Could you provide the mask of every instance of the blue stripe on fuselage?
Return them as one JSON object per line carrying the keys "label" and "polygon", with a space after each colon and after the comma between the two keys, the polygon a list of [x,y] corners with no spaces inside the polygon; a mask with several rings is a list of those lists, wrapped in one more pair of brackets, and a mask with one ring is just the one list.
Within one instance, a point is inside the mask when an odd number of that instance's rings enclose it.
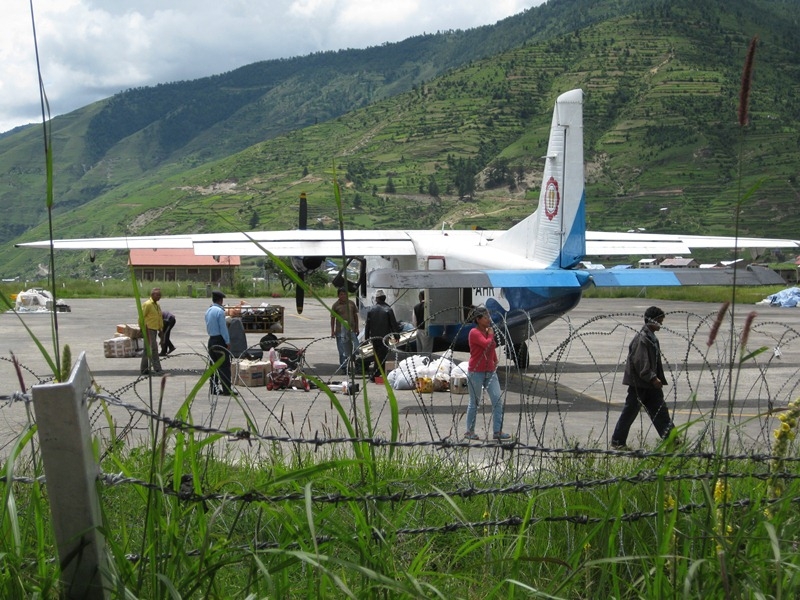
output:
{"label": "blue stripe on fuselage", "polygon": [[[526,340],[535,331],[539,330],[575,307],[580,301],[582,294],[582,288],[589,284],[589,274],[582,271],[573,272],[561,271],[572,278],[563,279],[568,285],[561,286],[553,285],[530,287],[503,287],[502,292],[510,307],[507,311],[495,298],[490,298],[485,302],[496,326],[509,334],[514,344],[519,344]],[[468,332],[475,326],[471,323],[449,325],[442,328],[431,328],[431,333],[436,336],[443,336],[448,339],[455,351],[468,351]],[[547,271],[533,271],[528,274],[543,275]],[[574,285],[581,281],[584,285]]]}

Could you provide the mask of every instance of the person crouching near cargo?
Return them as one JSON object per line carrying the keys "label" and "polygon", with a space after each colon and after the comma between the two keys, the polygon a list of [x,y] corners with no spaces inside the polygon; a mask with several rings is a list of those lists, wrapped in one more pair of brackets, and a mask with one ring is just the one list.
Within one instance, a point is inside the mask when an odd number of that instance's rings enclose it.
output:
{"label": "person crouching near cargo", "polygon": [[497,346],[490,316],[488,311],[484,306],[479,306],[474,310],[472,315],[475,326],[469,333],[468,339],[470,354],[468,372],[469,401],[466,417],[466,424],[467,430],[464,437],[469,440],[477,440],[481,438],[475,433],[475,427],[477,408],[484,389],[488,392],[492,406],[493,439],[504,441],[511,439],[511,435],[502,431],[504,415],[504,404],[498,377],[496,371],[498,361],[496,353]]}

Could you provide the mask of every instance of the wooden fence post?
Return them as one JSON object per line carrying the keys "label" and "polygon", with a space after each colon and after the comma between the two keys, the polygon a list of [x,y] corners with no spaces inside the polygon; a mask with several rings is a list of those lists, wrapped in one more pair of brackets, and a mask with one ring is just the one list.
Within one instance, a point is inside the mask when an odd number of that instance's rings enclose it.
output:
{"label": "wooden fence post", "polygon": [[105,540],[100,532],[101,514],[97,488],[99,468],[93,457],[86,394],[92,381],[86,360],[85,352],[81,352],[67,382],[33,386],[32,393],[54,530],[61,566],[62,598],[75,599],[106,600],[110,597],[103,584],[107,573]]}

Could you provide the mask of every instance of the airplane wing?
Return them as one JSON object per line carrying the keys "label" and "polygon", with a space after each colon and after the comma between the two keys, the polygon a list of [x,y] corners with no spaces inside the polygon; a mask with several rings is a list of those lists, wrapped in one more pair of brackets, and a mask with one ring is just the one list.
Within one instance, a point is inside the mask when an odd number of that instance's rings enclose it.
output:
{"label": "airplane wing", "polygon": [[784,285],[785,283],[780,275],[770,268],[756,265],[750,265],[745,268],[718,268],[702,269],[694,268],[672,269],[663,268],[643,269],[617,269],[587,270],[591,277],[592,281],[596,287],[627,287],[712,285],[729,286],[734,284],[734,278],[737,285]]}
{"label": "airplane wing", "polygon": [[[209,255],[264,255],[258,244],[279,256],[307,255],[334,256],[341,254],[340,232],[335,230],[291,230],[202,234],[168,235],[67,239],[53,240],[53,248],[59,250],[119,250],[164,248],[183,249],[194,248],[196,254]],[[679,235],[646,233],[623,233],[586,231],[586,256],[691,254],[693,248],[800,248],[800,241],[770,238]],[[344,230],[348,255],[414,255],[413,232],[402,230]],[[49,249],[50,240],[15,244],[18,247]]]}
{"label": "airplane wing", "polygon": [[713,236],[680,235],[647,233],[623,233],[586,231],[586,256],[636,255],[670,255],[691,254],[693,249],[704,248],[743,248],[761,250],[775,248],[800,248],[800,241],[783,239]]}
{"label": "airplane wing", "polygon": [[745,268],[683,269],[656,268],[652,269],[594,269],[484,270],[416,270],[406,271],[387,269],[378,269],[369,274],[369,285],[374,288],[407,289],[458,288],[583,288],[593,284],[597,287],[642,287],[651,286],[732,285],[735,277],[736,285],[781,285],[785,283],[778,273],[766,267],[750,265]]}
{"label": "airplane wing", "polygon": [[[297,230],[293,231],[269,231],[223,234],[207,234],[193,236],[195,255],[223,255],[256,256],[265,254],[262,247],[277,256],[338,256],[342,254],[342,234],[337,230]],[[416,255],[416,249],[408,232],[397,230],[344,230],[344,243],[347,254],[351,256],[379,255],[408,256]]]}
{"label": "airplane wing", "polygon": [[[188,235],[184,236],[174,235],[176,236],[147,236],[125,237],[91,238],[63,239],[53,240],[52,247],[57,250],[119,250],[142,249],[191,249],[193,245],[192,236]],[[49,249],[51,245],[48,239],[34,242],[17,243],[14,247]]]}
{"label": "airplane wing", "polygon": [[[336,256],[342,254],[341,235],[338,230],[292,230],[288,231],[262,231],[245,233],[239,232],[228,233],[69,239],[54,240],[52,245],[55,250],[116,250],[169,248],[174,249],[193,249],[196,255],[222,255],[261,256],[265,254],[263,248],[278,256]],[[395,230],[346,230],[344,234],[347,253],[354,256],[390,254],[397,256],[416,255],[415,247],[408,232]],[[20,247],[50,249],[50,241],[41,241],[15,244]]]}

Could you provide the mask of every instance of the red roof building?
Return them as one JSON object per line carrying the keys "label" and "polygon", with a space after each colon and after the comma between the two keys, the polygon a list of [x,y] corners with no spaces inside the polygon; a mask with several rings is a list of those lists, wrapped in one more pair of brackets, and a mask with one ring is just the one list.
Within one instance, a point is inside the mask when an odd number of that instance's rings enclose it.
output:
{"label": "red roof building", "polygon": [[242,264],[239,256],[207,256],[197,255],[190,249],[163,249],[131,249],[129,255],[129,266],[133,267],[136,279],[140,281],[188,281],[218,285],[232,285],[236,269]]}

